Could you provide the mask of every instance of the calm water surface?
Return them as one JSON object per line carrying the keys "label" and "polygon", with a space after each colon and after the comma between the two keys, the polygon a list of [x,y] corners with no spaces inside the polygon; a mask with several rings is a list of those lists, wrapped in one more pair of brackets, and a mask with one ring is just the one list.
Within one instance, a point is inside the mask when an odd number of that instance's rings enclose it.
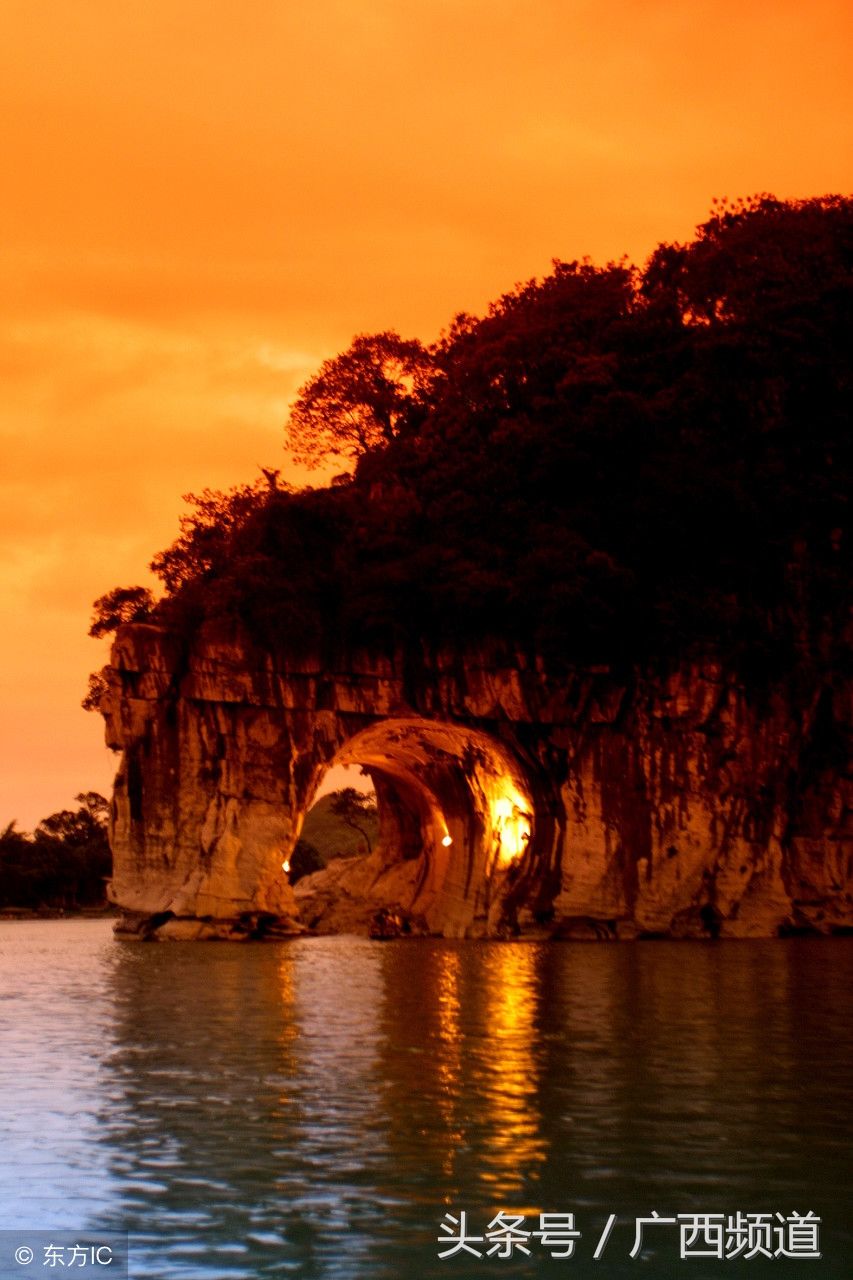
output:
{"label": "calm water surface", "polygon": [[[314,939],[277,944],[144,945],[113,942],[108,921],[0,922],[0,1227],[129,1230],[135,1280],[239,1280],[272,1275],[390,1280],[436,1276],[717,1277],[849,1277],[853,1272],[849,1206],[848,1128],[851,1111],[853,943],[845,939],[715,944],[555,945]],[[813,1210],[823,1218],[821,1261],[678,1261],[660,1227],[642,1258],[630,1261],[635,1219],[655,1209],[661,1214]],[[438,1260],[437,1233],[445,1212],[461,1209],[478,1235],[497,1212],[574,1211],[582,1236],[572,1260],[552,1263],[536,1241],[530,1257]],[[601,1261],[591,1256],[609,1213],[620,1215]]]}

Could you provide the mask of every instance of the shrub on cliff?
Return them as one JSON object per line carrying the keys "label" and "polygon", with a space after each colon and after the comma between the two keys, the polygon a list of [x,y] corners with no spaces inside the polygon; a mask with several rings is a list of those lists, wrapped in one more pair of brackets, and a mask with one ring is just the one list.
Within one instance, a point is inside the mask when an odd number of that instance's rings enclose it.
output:
{"label": "shrub on cliff", "polygon": [[149,589],[137,586],[132,587],[117,587],[97,599],[93,605],[93,615],[89,633],[94,638],[99,638],[113,631],[125,623],[144,621],[150,616],[154,606],[154,597]]}

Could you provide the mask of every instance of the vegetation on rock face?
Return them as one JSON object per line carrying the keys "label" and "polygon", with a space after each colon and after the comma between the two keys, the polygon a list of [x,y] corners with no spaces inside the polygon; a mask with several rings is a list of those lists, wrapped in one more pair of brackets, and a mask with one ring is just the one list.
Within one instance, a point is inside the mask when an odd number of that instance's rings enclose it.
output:
{"label": "vegetation on rock face", "polygon": [[11,908],[34,910],[73,910],[85,907],[101,907],[105,905],[105,880],[110,876],[112,863],[107,836],[108,802],[94,791],[77,795],[78,809],[60,811],[43,820],[32,834],[18,831],[13,821],[0,834],[0,909]]}
{"label": "vegetation on rock face", "polygon": [[94,601],[94,615],[90,631],[92,637],[99,638],[125,623],[145,620],[150,614],[154,606],[154,597],[149,589],[140,587],[116,588]]}
{"label": "vegetation on rock face", "polygon": [[333,661],[339,649],[496,641],[538,652],[552,665],[673,657],[709,644],[766,669],[833,655],[815,649],[840,630],[849,597],[850,337],[853,326],[853,201],[838,196],[784,203],[767,196],[717,208],[689,245],[660,245],[642,272],[626,263],[556,262],[549,277],[521,285],[494,303],[483,318],[460,315],[429,350],[388,333],[356,338],[348,352],[325,364],[296,400],[288,434],[292,448],[309,461],[323,453],[353,461],[354,471],[329,489],[293,491],[269,471],[255,484],[197,498],[176,542],[153,561],[166,593],[155,606],[132,589],[103,596],[93,628],[100,634],[132,615],[191,632],[204,619],[239,619],[260,644]]}

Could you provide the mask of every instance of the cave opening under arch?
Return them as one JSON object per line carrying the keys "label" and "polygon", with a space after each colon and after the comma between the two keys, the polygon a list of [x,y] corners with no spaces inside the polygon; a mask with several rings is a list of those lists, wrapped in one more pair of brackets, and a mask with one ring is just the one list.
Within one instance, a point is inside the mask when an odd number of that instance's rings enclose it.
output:
{"label": "cave opening under arch", "polygon": [[335,860],[321,871],[298,882],[296,893],[304,923],[322,932],[373,931],[395,933],[438,933],[447,936],[477,935],[512,929],[512,916],[544,836],[543,821],[537,816],[532,783],[517,754],[492,735],[461,725],[414,718],[392,718],[373,723],[348,739],[316,777],[315,793],[328,769],[339,765],[360,766],[373,782],[380,816],[376,846],[368,857]]}

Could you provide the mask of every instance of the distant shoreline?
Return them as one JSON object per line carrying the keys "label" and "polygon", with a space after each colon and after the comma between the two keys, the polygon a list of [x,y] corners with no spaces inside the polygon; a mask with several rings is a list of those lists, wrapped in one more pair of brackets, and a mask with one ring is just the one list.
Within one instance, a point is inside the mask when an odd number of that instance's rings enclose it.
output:
{"label": "distant shoreline", "polygon": [[70,909],[59,909],[47,908],[39,909],[6,907],[0,909],[0,921],[18,921],[47,920],[81,918],[101,919],[114,918],[119,915],[119,911],[111,905],[101,907],[89,907]]}

